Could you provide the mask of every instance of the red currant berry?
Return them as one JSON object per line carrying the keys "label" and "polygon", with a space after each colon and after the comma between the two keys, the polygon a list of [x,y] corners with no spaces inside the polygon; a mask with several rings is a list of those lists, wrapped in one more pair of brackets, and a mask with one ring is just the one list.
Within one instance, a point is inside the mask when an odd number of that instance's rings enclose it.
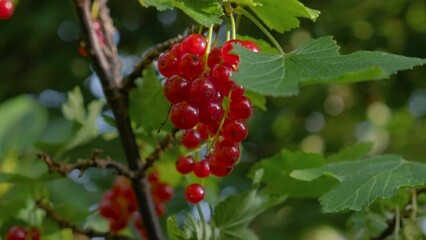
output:
{"label": "red currant berry", "polygon": [[158,70],[162,75],[166,77],[170,77],[176,74],[178,74],[178,60],[179,60],[174,54],[168,53],[164,53],[162,54],[161,54],[158,60]]}
{"label": "red currant berry", "polygon": [[155,198],[159,200],[159,202],[166,202],[171,200],[173,196],[174,192],[172,186],[169,185],[164,183],[158,183],[158,184],[154,186],[154,191],[153,191]]}
{"label": "red currant berry", "polygon": [[200,104],[205,104],[211,101],[215,96],[216,92],[215,88],[212,83],[204,78],[198,78],[193,82],[190,90],[190,94],[191,98],[195,103]]}
{"label": "red currant berry", "polygon": [[205,195],[205,191],[204,187],[198,184],[191,184],[186,188],[185,193],[185,197],[188,202],[194,204],[196,204],[203,200]]}
{"label": "red currant berry", "polygon": [[251,41],[247,40],[243,41],[242,40],[242,45],[246,48],[254,52],[260,52],[260,47],[259,49],[258,45]]}
{"label": "red currant berry", "polygon": [[128,218],[124,216],[119,217],[121,218],[111,219],[109,226],[111,231],[111,232],[116,233],[125,228],[126,228],[128,222]]}
{"label": "red currant berry", "polygon": [[184,53],[183,48],[182,50],[182,45],[179,43],[175,43],[177,44],[174,44],[171,48],[169,52],[174,55],[179,59]]}
{"label": "red currant berry", "polygon": [[181,103],[174,104],[171,109],[170,112],[170,117],[173,123],[177,128],[185,130],[188,129],[193,128],[199,121],[199,110],[195,107],[186,102],[179,102]]}
{"label": "red currant berry", "polygon": [[226,42],[225,43],[223,46],[221,51],[222,57],[227,64],[232,66],[233,65],[238,65],[239,61],[239,56],[233,53],[229,53],[233,50],[233,45],[231,44],[236,44],[242,46],[243,46],[243,42],[240,40],[239,40],[233,39],[235,40],[230,40]]}
{"label": "red currant berry", "polygon": [[221,63],[222,59],[221,51],[221,47],[217,47],[212,49],[208,57],[208,65],[211,69],[212,68],[217,64]]}
{"label": "red currant berry", "polygon": [[232,99],[230,105],[229,114],[228,116],[233,119],[240,119],[244,120],[250,117],[253,113],[253,105],[251,101],[251,100],[244,96],[242,96],[236,99]]}
{"label": "red currant berry", "polygon": [[148,180],[150,184],[155,184],[159,182],[159,172],[156,170],[151,171],[148,175]]}
{"label": "red currant berry", "polygon": [[179,156],[176,163],[176,168],[179,173],[183,174],[187,174],[191,172],[193,170],[194,166],[194,161],[192,157],[193,156],[189,156],[183,157],[185,156]]}
{"label": "red currant berry", "polygon": [[115,202],[111,201],[107,199],[102,199],[102,200],[99,206],[99,211],[100,215],[106,218],[111,219],[116,219],[120,217],[121,215],[121,209],[120,205]]}
{"label": "red currant berry", "polygon": [[238,160],[240,156],[240,151],[239,146],[237,143],[233,143],[225,141],[224,141],[217,143],[214,150],[214,155],[217,159],[217,161],[219,161],[224,165],[230,166],[235,165],[235,164]]}
{"label": "red currant berry", "polygon": [[15,9],[15,5],[14,5],[13,1],[9,0],[0,0],[0,19],[9,19],[13,14]]}
{"label": "red currant berry", "polygon": [[191,80],[195,79],[199,77],[203,71],[204,67],[203,59],[199,55],[191,53],[186,53],[180,58],[178,66],[179,68],[179,74],[190,80]]}
{"label": "red currant berry", "polygon": [[237,99],[242,96],[244,95],[245,91],[245,90],[241,85],[235,84],[233,87],[231,97],[231,99]]}
{"label": "red currant berry", "polygon": [[190,89],[190,85],[189,81],[181,76],[177,75],[173,75],[166,80],[163,87],[165,97],[166,97],[169,102],[174,103],[178,103],[187,100],[189,95]]}
{"label": "red currant berry", "polygon": [[200,111],[200,122],[207,124],[214,122],[220,122],[224,114],[224,111],[222,105],[218,103],[214,102],[209,102],[205,107],[205,108]]}
{"label": "red currant berry", "polygon": [[202,160],[202,161],[195,163],[194,169],[193,170],[195,175],[200,178],[204,178],[209,176],[210,174],[209,166],[206,160]]}
{"label": "red currant berry", "polygon": [[29,229],[28,234],[31,236],[31,240],[40,240],[41,238],[40,230],[34,227],[33,227]]}
{"label": "red currant berry", "polygon": [[209,159],[209,164],[210,170],[212,174],[218,177],[223,177],[228,175],[232,172],[233,168],[233,166],[230,166],[225,164],[220,161],[220,158],[218,158],[215,156],[213,156],[213,157]]}
{"label": "red currant berry", "polygon": [[165,204],[161,203],[155,203],[155,209],[157,216],[161,217],[162,216],[164,215],[166,211],[166,207]]}
{"label": "red currant berry", "polygon": [[184,135],[182,139],[182,146],[183,144],[186,148],[191,149],[196,147],[199,146],[199,145],[201,141],[201,137],[200,133],[196,130],[192,129],[189,129]]}
{"label": "red currant berry", "polygon": [[203,56],[205,53],[207,45],[207,43],[204,36],[200,34],[192,34],[188,36],[182,41],[182,48],[185,53],[190,53],[197,54],[201,56]]}
{"label": "red currant berry", "polygon": [[26,230],[24,228],[15,225],[10,228],[6,235],[5,240],[25,240],[27,233],[26,235]]}
{"label": "red currant berry", "polygon": [[232,89],[235,84],[235,82],[231,80],[231,77],[233,72],[232,68],[229,67],[223,64],[216,64],[210,72],[209,79],[220,93],[225,96],[228,96],[229,91]]}
{"label": "red currant berry", "polygon": [[238,120],[230,120],[224,124],[223,133],[225,140],[235,143],[237,142],[241,142],[246,138],[248,134],[248,130],[244,123]]}
{"label": "red currant berry", "polygon": [[207,140],[209,137],[209,129],[207,125],[200,122],[197,126],[197,130],[200,134],[200,138],[203,140]]}

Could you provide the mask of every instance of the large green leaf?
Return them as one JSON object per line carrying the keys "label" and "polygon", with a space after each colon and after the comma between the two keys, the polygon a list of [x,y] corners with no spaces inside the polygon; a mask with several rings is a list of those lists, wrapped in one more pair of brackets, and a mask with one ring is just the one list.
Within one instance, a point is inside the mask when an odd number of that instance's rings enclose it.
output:
{"label": "large green leaf", "polygon": [[305,6],[297,0],[262,0],[258,2],[262,5],[261,6],[251,7],[251,8],[255,13],[269,28],[277,31],[281,33],[288,31],[294,28],[299,27],[299,23],[298,17],[308,18],[315,21],[318,16],[319,16],[320,12],[316,10],[311,9]]}
{"label": "large green leaf", "polygon": [[197,22],[205,26],[209,26],[215,24],[220,24],[221,22],[220,16],[224,14],[221,5],[217,1],[213,0],[189,0],[179,1],[179,0],[174,2],[174,6],[180,9]]}
{"label": "large green leaf", "polygon": [[322,178],[312,182],[308,182],[297,180],[291,177],[290,174],[293,170],[300,169],[307,169],[322,166],[326,163],[325,162],[322,156],[314,153],[296,152],[291,152],[287,150],[284,150],[279,153],[267,159],[263,159],[252,167],[251,172],[252,172],[258,169],[264,169],[265,173],[262,181],[265,185],[264,191],[269,194],[274,195],[287,195],[290,197],[302,198],[319,197],[332,187],[336,180],[326,178]]}
{"label": "large green leaf", "polygon": [[[163,94],[163,91],[160,80],[157,78],[155,70],[152,67],[143,72],[143,79],[137,82],[139,87],[130,93],[130,114],[132,121],[134,121],[138,127],[142,127],[149,133],[160,128],[162,122],[166,120],[170,106]],[[169,120],[168,122],[164,127],[165,130],[172,128]]]}
{"label": "large green leaf", "polygon": [[291,173],[291,176],[300,180],[311,181],[323,175],[330,176],[336,179],[340,182],[338,186],[319,198],[325,212],[337,212],[345,209],[360,210],[365,206],[370,204],[375,200],[379,198],[386,199],[395,195],[401,187],[418,187],[426,185],[426,165],[421,163],[404,161],[401,157],[392,155],[383,155],[381,156],[374,156],[361,160],[340,162],[317,168],[302,170],[296,170]]}
{"label": "large green leaf", "polygon": [[374,52],[362,51],[347,55],[339,55],[338,50],[338,46],[331,36],[314,39],[307,42],[297,49],[286,55],[261,53],[255,53],[236,45],[234,47],[234,52],[240,55],[239,71],[233,75],[233,79],[243,86],[250,90],[266,95],[275,96],[288,96],[298,94],[299,88],[299,84],[304,84],[323,83],[327,84],[334,83],[344,83],[368,80],[374,80],[386,78],[398,71],[412,68],[426,63],[426,59],[412,58],[380,52]]}
{"label": "large green leaf", "polygon": [[[32,145],[39,137],[46,127],[47,123],[47,112],[33,100],[29,97],[25,96],[19,96],[3,102],[0,106],[0,115],[3,116],[0,120],[0,157],[4,156],[10,149],[22,150]],[[1,157],[0,161],[4,161]]]}

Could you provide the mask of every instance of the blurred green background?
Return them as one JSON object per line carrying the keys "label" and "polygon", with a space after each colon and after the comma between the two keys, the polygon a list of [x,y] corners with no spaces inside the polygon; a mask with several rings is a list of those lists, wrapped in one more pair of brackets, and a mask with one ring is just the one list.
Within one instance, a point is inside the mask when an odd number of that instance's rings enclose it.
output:
{"label": "blurred green background", "polygon": [[[301,94],[297,97],[268,99],[268,111],[256,110],[255,117],[251,119],[249,139],[244,143],[245,152],[243,160],[235,172],[221,183],[224,195],[247,188],[248,182],[245,177],[250,166],[260,159],[271,156],[282,148],[318,152],[328,155],[360,141],[373,142],[373,153],[389,152],[399,154],[410,160],[426,162],[426,67],[419,67],[412,70],[399,73],[390,79],[346,85],[316,85],[302,88]],[[86,101],[102,97],[96,78],[92,74],[87,60],[78,54],[79,25],[70,2],[56,1],[20,1],[12,19],[0,21],[0,102],[22,94],[28,95],[49,110],[51,126],[56,124],[55,131],[68,131],[69,128],[54,120],[61,115],[60,106],[66,98],[66,93],[77,85],[81,86]],[[300,28],[282,35],[274,34],[286,51],[290,51],[309,39],[332,34],[341,47],[340,52],[345,54],[360,50],[377,50],[414,57],[426,58],[426,0],[355,0],[333,1],[329,0],[315,1],[311,0],[302,2],[307,6],[321,11],[321,15],[315,23],[302,19]],[[154,8],[145,9],[136,1],[125,1],[111,0],[110,6],[115,25],[119,33],[116,37],[124,65],[123,74],[129,73],[134,63],[153,45],[184,32],[191,20],[178,11],[156,12]],[[291,199],[275,209],[260,216],[252,225],[262,239],[301,239],[305,240],[324,239],[342,239],[341,235],[349,231],[346,222],[348,214],[322,215],[317,200]],[[243,18],[238,30],[240,34],[264,38],[263,34]],[[98,141],[68,154],[67,157],[87,156]],[[181,195],[169,208],[169,213],[175,213],[185,206]],[[109,155],[121,155],[117,144],[109,142],[106,149],[110,149]],[[104,188],[108,187],[108,183],[103,183]],[[7,121],[8,116],[1,116]]]}

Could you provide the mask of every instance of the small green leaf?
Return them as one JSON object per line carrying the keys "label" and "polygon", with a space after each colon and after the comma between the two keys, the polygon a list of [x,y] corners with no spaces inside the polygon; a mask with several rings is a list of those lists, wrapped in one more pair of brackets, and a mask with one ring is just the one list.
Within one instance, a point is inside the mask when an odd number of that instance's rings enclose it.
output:
{"label": "small green leaf", "polygon": [[358,211],[378,198],[386,199],[390,198],[396,194],[401,187],[417,187],[426,185],[426,165],[421,163],[404,161],[400,156],[390,155],[383,155],[381,156],[374,156],[361,160],[332,163],[323,167],[304,170],[297,170],[292,172],[291,176],[300,180],[311,181],[323,175],[330,176],[336,179],[340,182],[337,187],[328,192],[319,199],[325,212],[336,212],[346,209],[350,209]]}
{"label": "small green leaf", "polygon": [[262,181],[265,185],[263,191],[269,194],[278,196],[285,195],[297,198],[317,197],[323,194],[333,186],[335,182],[335,180],[327,178],[323,178],[313,182],[308,182],[300,181],[290,177],[290,173],[294,170],[299,169],[305,169],[322,166],[326,163],[321,155],[313,153],[297,152],[291,152],[287,150],[284,150],[279,153],[267,159],[263,159],[258,163],[254,165],[250,171],[251,173],[259,169],[264,169],[264,176]]}
{"label": "small green leaf", "polygon": [[212,25],[221,23],[220,17],[224,14],[221,5],[217,1],[209,0],[188,0],[180,1],[178,0],[174,2],[174,6],[180,9],[193,19],[200,24],[208,27]]}
{"label": "small green leaf", "polygon": [[305,6],[297,0],[262,0],[260,3],[263,5],[251,8],[253,11],[269,28],[277,31],[281,33],[288,31],[299,26],[300,23],[298,19],[299,17],[308,18],[314,21],[316,20],[320,13],[319,11],[311,9]]}
{"label": "small green leaf", "polygon": [[337,43],[330,37],[323,37],[318,39],[308,41],[303,45],[297,49],[286,55],[259,53],[254,53],[240,46],[234,45],[234,50],[240,57],[239,71],[233,75],[233,79],[247,89],[264,95],[277,96],[288,96],[298,94],[299,88],[299,84],[304,84],[323,83],[327,84],[334,83],[345,83],[369,80],[376,80],[386,78],[398,71],[408,69],[425,64],[426,59],[412,58],[379,52],[372,52],[362,51],[347,55],[339,55]]}
{"label": "small green leaf", "polygon": [[80,89],[77,85],[72,91],[68,92],[68,96],[67,100],[62,106],[62,111],[64,115],[64,117],[70,121],[74,121],[81,124],[84,124],[86,113],[83,97]]}
{"label": "small green leaf", "polygon": [[[144,71],[142,81],[138,81],[138,88],[130,92],[130,113],[131,119],[135,122],[138,127],[142,127],[149,133],[158,130],[163,122],[166,120],[170,106],[163,94],[163,90],[160,81],[157,77],[154,68],[150,68]],[[163,128],[166,130],[171,129],[170,119]]]}
{"label": "small green leaf", "polygon": [[254,106],[259,108],[264,111],[266,111],[267,110],[266,105],[266,97],[262,95],[249,90],[247,90],[244,95],[251,100]]}
{"label": "small green leaf", "polygon": [[155,7],[160,11],[162,11],[168,9],[173,8],[174,5],[173,4],[174,0],[139,0],[139,1],[142,5],[143,6],[148,7],[153,6],[151,7]]}

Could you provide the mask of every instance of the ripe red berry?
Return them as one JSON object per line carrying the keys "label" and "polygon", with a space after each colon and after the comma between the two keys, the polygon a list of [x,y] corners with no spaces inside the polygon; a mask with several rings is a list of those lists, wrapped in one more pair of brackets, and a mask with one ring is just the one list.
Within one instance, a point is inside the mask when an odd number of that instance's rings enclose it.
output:
{"label": "ripe red berry", "polygon": [[233,69],[230,67],[223,64],[218,64],[214,66],[210,72],[209,79],[220,93],[225,96],[228,96],[229,92],[233,87],[235,84],[235,82],[231,80],[232,72],[233,74]]}
{"label": "ripe red berry", "polygon": [[189,53],[185,53],[179,60],[179,65],[178,63],[179,70],[179,74],[188,79],[191,80],[198,78],[201,74],[203,72],[204,66],[203,60],[201,56],[197,54]]}
{"label": "ripe red berry", "polygon": [[203,56],[205,53],[207,45],[207,43],[204,36],[200,34],[192,34],[188,36],[182,41],[182,48],[185,53],[190,53],[197,54],[201,56]]}
{"label": "ripe red berry", "polygon": [[158,183],[158,184],[154,186],[153,193],[155,198],[159,200],[161,202],[166,202],[171,200],[173,196],[174,192],[172,187],[170,185],[163,183]]}
{"label": "ripe red berry", "polygon": [[10,228],[6,235],[5,240],[25,240],[27,234],[25,229],[23,227],[17,226],[15,225]]}
{"label": "ripe red berry", "polygon": [[210,171],[209,166],[206,160],[203,160],[196,163],[195,162],[194,168],[193,170],[195,175],[200,178],[204,178],[209,176],[210,175]]}
{"label": "ripe red berry", "polygon": [[120,217],[121,215],[121,211],[122,211],[121,207],[118,203],[104,198],[101,202],[99,206],[99,211],[100,215],[106,218],[111,219],[116,219]]}
{"label": "ripe red berry", "polygon": [[116,233],[125,228],[126,228],[127,224],[128,224],[128,220],[127,216],[122,216],[120,217],[115,219],[111,219],[111,222],[110,220],[109,225],[111,232]]}
{"label": "ripe red berry", "polygon": [[170,77],[176,74],[178,74],[178,60],[179,60],[174,54],[168,53],[163,53],[165,54],[161,54],[158,60],[158,70],[162,75],[166,77]]}
{"label": "ripe red berry", "polygon": [[250,117],[253,113],[253,105],[251,101],[251,100],[244,96],[241,96],[240,98],[234,99],[231,100],[229,112],[229,117],[233,119],[240,119],[244,120]]}
{"label": "ripe red berry", "polygon": [[190,129],[183,135],[182,142],[182,146],[183,144],[186,148],[191,149],[196,147],[199,146],[199,145],[201,141],[201,137],[200,133],[196,130],[192,129]]}
{"label": "ripe red berry", "polygon": [[8,19],[13,15],[15,8],[15,4],[10,0],[0,0],[0,19]]}
{"label": "ripe red berry", "polygon": [[194,161],[192,157],[193,156],[189,156],[183,157],[185,156],[179,156],[176,163],[176,168],[179,173],[183,174],[187,174],[191,172],[193,170],[194,166]]}
{"label": "ripe red berry", "polygon": [[215,88],[211,82],[204,78],[198,78],[193,82],[191,87],[190,90],[190,96],[192,100],[193,101],[198,104],[205,104],[211,101],[214,97],[216,93],[216,89]]}
{"label": "ripe red berry", "polygon": [[237,99],[242,96],[244,95],[245,91],[245,90],[241,85],[235,84],[233,87],[231,97],[231,99]]}
{"label": "ripe red berry", "polygon": [[30,240],[40,240],[41,238],[40,230],[37,228],[33,227],[29,229],[27,234],[31,236]]}
{"label": "ripe red berry", "polygon": [[246,48],[254,52],[260,52],[260,47],[259,49],[258,45],[251,41],[247,40],[243,41],[242,40],[242,45]]}
{"label": "ripe red berry", "polygon": [[169,52],[174,55],[179,59],[184,53],[183,48],[182,50],[182,45],[179,43],[177,43],[175,44],[171,47]]}
{"label": "ripe red berry", "polygon": [[236,44],[242,46],[243,46],[243,42],[240,40],[233,39],[235,40],[230,40],[226,42],[225,43],[223,46],[221,51],[222,57],[227,64],[232,66],[233,65],[238,65],[239,61],[239,57],[238,55],[234,53],[230,53],[233,49],[234,48],[232,44]]}
{"label": "ripe red berry", "polygon": [[179,75],[174,75],[166,79],[163,88],[164,94],[168,101],[172,103],[178,103],[187,100],[189,96],[190,88],[190,84],[188,80],[183,77]]}
{"label": "ripe red berry", "polygon": [[160,175],[157,170],[155,170],[151,172],[148,175],[148,182],[152,184],[157,184],[160,178]]}
{"label": "ripe red berry", "polygon": [[223,177],[228,175],[232,172],[233,168],[233,166],[228,165],[221,162],[220,159],[215,156],[214,156],[210,158],[209,159],[209,164],[210,170],[212,174],[218,177]]}
{"label": "ripe red berry", "polygon": [[200,109],[200,122],[207,124],[214,122],[220,122],[224,114],[224,111],[222,105],[216,102],[211,102],[204,106],[204,108]]}
{"label": "ripe red berry", "polygon": [[197,130],[200,134],[201,139],[203,140],[207,140],[209,137],[209,129],[207,125],[200,122],[197,126]]}
{"label": "ripe red berry", "polygon": [[235,143],[237,142],[241,142],[246,138],[248,134],[248,130],[244,123],[238,120],[230,120],[224,124],[223,133],[225,140]]}
{"label": "ripe red berry", "polygon": [[171,109],[170,112],[170,117],[173,123],[177,128],[185,130],[188,129],[193,128],[199,121],[199,111],[197,108],[186,102],[179,102],[181,103],[174,104]]}
{"label": "ripe red berry", "polygon": [[221,47],[217,47],[212,49],[208,57],[208,65],[211,69],[212,68],[217,64],[221,63],[222,59],[221,51]]}
{"label": "ripe red berry", "polygon": [[164,215],[166,211],[166,207],[164,203],[157,202],[159,203],[155,203],[155,208],[157,216],[159,216],[160,217]]}
{"label": "ripe red berry", "polygon": [[240,151],[238,143],[233,143],[225,141],[223,141],[217,143],[214,150],[214,155],[217,161],[218,161],[222,164],[228,166],[233,166],[238,160],[240,155]]}
{"label": "ripe red berry", "polygon": [[204,199],[205,193],[204,187],[199,184],[191,184],[186,188],[185,193],[185,197],[188,202],[193,204],[197,204],[198,203]]}

